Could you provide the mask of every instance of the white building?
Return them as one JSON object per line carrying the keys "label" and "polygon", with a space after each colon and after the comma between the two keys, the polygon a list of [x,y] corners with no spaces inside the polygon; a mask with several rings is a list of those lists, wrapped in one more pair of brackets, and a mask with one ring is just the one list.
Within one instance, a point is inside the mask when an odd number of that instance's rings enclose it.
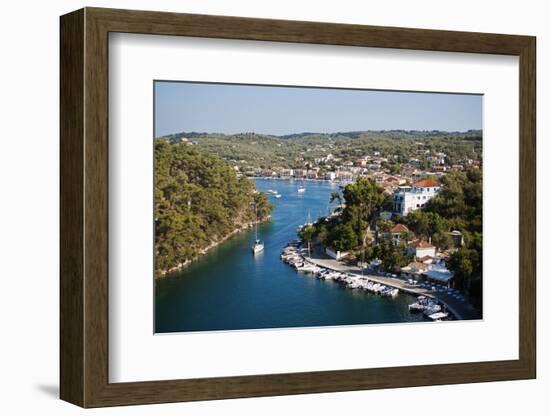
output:
{"label": "white building", "polygon": [[432,180],[425,179],[416,183],[411,187],[401,187],[393,194],[393,211],[403,216],[405,216],[412,211],[422,208],[429,200],[438,194],[441,188],[440,184]]}
{"label": "white building", "polygon": [[427,256],[434,258],[436,255],[436,247],[430,243],[426,241],[422,240],[419,240],[412,242],[408,245],[407,250],[407,254],[411,255],[419,259],[423,258]]}

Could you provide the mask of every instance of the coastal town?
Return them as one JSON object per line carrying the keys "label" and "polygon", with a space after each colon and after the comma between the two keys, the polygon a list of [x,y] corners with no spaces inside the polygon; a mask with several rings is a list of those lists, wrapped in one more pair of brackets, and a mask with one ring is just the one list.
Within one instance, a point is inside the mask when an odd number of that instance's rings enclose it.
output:
{"label": "coastal town", "polygon": [[[311,161],[304,160],[304,166],[299,168],[286,168],[278,166],[266,168],[256,167],[247,169],[243,174],[250,177],[304,180],[321,180],[334,181],[344,184],[353,182],[359,177],[371,178],[389,194],[393,193],[401,186],[413,183],[426,178],[439,178],[452,171],[463,171],[467,169],[480,169],[480,161],[468,158],[450,164],[446,153],[440,152],[432,154],[429,149],[422,149],[422,143],[418,143],[417,155],[400,164],[398,155],[381,156],[376,150],[372,155],[364,155],[354,160],[345,160],[336,157],[331,153],[321,158],[316,158]],[[242,169],[237,165],[233,165],[238,172]]]}
{"label": "coastal town", "polygon": [[[406,247],[415,258],[411,263],[392,272],[384,271],[381,260],[376,259],[369,263],[359,262],[355,265],[344,260],[348,253],[335,252],[328,246],[324,252],[313,252],[307,248],[301,239],[290,241],[281,253],[281,259],[302,274],[324,280],[333,280],[352,290],[364,291],[384,297],[395,297],[401,292],[417,297],[409,306],[409,313],[422,312],[426,318],[435,322],[458,319],[477,319],[478,311],[468,303],[463,292],[453,287],[453,273],[445,267],[445,253],[438,253],[435,246],[418,240]],[[399,238],[410,231],[400,224],[390,230],[391,238]],[[458,245],[463,236],[458,232],[454,232]]]}
{"label": "coastal town", "polygon": [[[373,258],[369,263],[363,259],[357,262],[349,261],[349,257],[356,258],[351,251],[339,251],[329,246],[313,248],[301,239],[292,241],[281,253],[281,259],[302,273],[309,274],[323,280],[334,280],[353,290],[361,290],[384,296],[396,297],[401,291],[418,297],[409,307],[410,313],[423,312],[426,317],[434,321],[454,319],[475,319],[478,312],[468,303],[464,292],[456,288],[453,279],[455,274],[447,268],[446,261],[453,253],[464,245],[464,237],[460,231],[456,230],[445,233],[450,243],[444,247],[438,247],[430,242],[418,237],[403,223],[397,223],[389,228],[381,229],[374,220],[373,227],[368,226],[366,236],[371,247],[386,243],[402,250],[411,261],[402,266],[385,267],[381,258]],[[383,211],[379,214],[388,220],[394,215],[401,216],[420,209],[432,198],[437,195],[441,188],[440,184],[432,180],[425,179],[415,183],[412,187],[399,187],[393,194],[393,212]],[[314,225],[306,223],[299,227],[298,234],[303,236],[303,232]]]}
{"label": "coastal town", "polygon": [[[417,300],[409,306],[410,312],[423,311],[431,320],[463,319],[476,317],[480,313],[474,306],[476,300],[468,293],[470,288],[463,281],[457,284],[455,277],[456,271],[446,265],[465,245],[464,233],[458,229],[439,230],[435,233],[415,233],[407,224],[409,218],[420,215],[426,206],[445,189],[445,177],[460,172],[481,170],[481,160],[466,159],[450,164],[445,153],[439,152],[433,154],[419,145],[416,155],[402,164],[394,164],[391,170],[388,166],[391,155],[382,156],[379,152],[364,156],[353,162],[343,162],[344,167],[325,173],[323,178],[319,178],[319,170],[332,168],[329,164],[340,162],[330,155],[315,162],[322,165],[303,169],[265,169],[259,172],[263,177],[337,181],[344,194],[347,186],[360,180],[367,181],[382,192],[379,207],[373,210],[366,220],[366,226],[358,232],[361,241],[349,245],[348,249],[338,248],[314,237],[323,222],[343,223],[342,217],[347,209],[344,201],[330,215],[318,219],[315,223],[309,222],[299,227],[298,234],[301,238],[284,249],[281,258],[299,271],[312,274],[321,279],[333,279],[352,289],[367,291],[385,296],[395,296],[401,291],[418,296]],[[343,199],[340,193],[332,198]],[[369,254],[367,262],[365,253],[368,249]],[[380,249],[385,246],[392,249]]]}
{"label": "coastal town", "polygon": [[[239,175],[274,179],[315,180],[325,180],[345,184],[353,182],[360,177],[371,178],[390,195],[400,186],[409,185],[426,178],[439,178],[450,172],[481,168],[481,131],[457,132],[455,137],[442,132],[387,132],[342,133],[334,135],[305,134],[284,138],[250,133],[230,136],[222,135],[184,133],[168,137],[172,141],[200,147],[218,155],[227,161]],[[259,145],[267,149],[266,154],[260,153]],[[406,137],[395,144],[396,137]],[[426,139],[425,134],[431,137]]]}
{"label": "coastal town", "polygon": [[169,332],[310,327],[476,320],[483,318],[483,158],[482,97],[477,95],[273,86],[159,81],[155,86],[155,249],[155,332]]}
{"label": "coastal town", "polygon": [[[481,315],[481,268],[480,197],[474,201],[475,214],[461,207],[450,217],[440,201],[446,198],[448,203],[458,196],[449,194],[462,186],[461,192],[472,193],[471,188],[481,191],[481,132],[469,132],[465,137],[451,138],[432,133],[435,138],[420,138],[411,133],[396,146],[385,146],[386,134],[374,139],[366,146],[350,143],[347,137],[298,136],[291,139],[269,138],[276,141],[295,140],[286,146],[296,146],[296,141],[303,140],[302,146],[290,156],[278,156],[280,164],[252,152],[259,136],[252,133],[239,136],[239,140],[248,140],[247,146],[236,153],[221,153],[238,176],[253,179],[294,181],[301,185],[296,192],[305,193],[309,181],[322,181],[337,185],[337,192],[332,192],[331,201],[339,202],[338,206],[326,215],[303,224],[298,231],[299,240],[283,250],[282,258],[301,272],[340,282],[351,288],[394,296],[401,291],[422,297],[412,307],[413,311],[424,309],[421,304],[429,305],[427,316],[435,316],[434,320],[474,318]],[[171,140],[193,146],[207,146],[212,136],[189,138],[179,136]],[[346,201],[346,192],[359,185],[366,189],[356,191],[360,197],[352,208]],[[364,210],[361,198],[370,200],[369,210],[358,216],[357,209]],[[273,198],[283,197],[277,190],[269,189],[268,194]],[[232,146],[233,137],[222,137]],[[371,196],[376,194],[377,202],[372,205]],[[469,264],[471,270],[464,270],[464,264]],[[371,136],[357,136],[364,141]]]}

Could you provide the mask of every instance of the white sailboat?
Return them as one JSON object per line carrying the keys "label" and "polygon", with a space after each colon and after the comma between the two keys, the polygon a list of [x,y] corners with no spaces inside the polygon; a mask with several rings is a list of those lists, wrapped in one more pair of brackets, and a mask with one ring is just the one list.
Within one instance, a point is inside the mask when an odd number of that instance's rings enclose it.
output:
{"label": "white sailboat", "polygon": [[253,246],[252,247],[252,251],[254,255],[258,254],[264,250],[264,244],[258,238],[258,230],[257,228],[258,224],[257,211],[256,214],[255,233],[255,242]]}
{"label": "white sailboat", "polygon": [[257,254],[263,251],[264,249],[264,244],[260,240],[256,240],[253,246],[252,245],[252,250],[253,254]]}

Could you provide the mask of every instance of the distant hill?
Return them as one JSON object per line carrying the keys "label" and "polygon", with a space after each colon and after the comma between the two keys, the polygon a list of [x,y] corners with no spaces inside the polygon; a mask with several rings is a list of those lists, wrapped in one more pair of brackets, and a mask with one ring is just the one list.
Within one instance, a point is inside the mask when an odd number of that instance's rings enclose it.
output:
{"label": "distant hill", "polygon": [[196,145],[208,153],[214,154],[242,168],[253,167],[272,167],[276,166],[294,168],[303,167],[305,163],[331,154],[342,162],[353,161],[362,156],[376,153],[392,158],[392,162],[403,163],[416,156],[420,148],[434,153],[443,152],[449,155],[450,162],[464,158],[481,160],[482,144],[482,130],[472,130],[465,132],[385,130],[383,131],[364,131],[325,133],[305,132],[281,136],[260,134],[251,132],[229,135],[217,133],[183,132],[165,136],[164,139],[173,142],[187,141]]}
{"label": "distant hill", "polygon": [[356,139],[363,137],[413,138],[433,138],[442,137],[465,138],[476,138],[481,139],[482,135],[482,130],[469,130],[464,132],[454,131],[428,130],[421,131],[417,130],[366,130],[364,131],[355,131],[330,133],[312,132],[303,132],[284,135],[270,135],[251,132],[245,132],[232,134],[197,132],[181,132],[162,136],[168,139],[179,139],[183,137],[190,138],[221,137],[243,137],[251,135],[258,137],[262,137],[280,139],[286,139],[321,138],[329,138],[344,137]]}

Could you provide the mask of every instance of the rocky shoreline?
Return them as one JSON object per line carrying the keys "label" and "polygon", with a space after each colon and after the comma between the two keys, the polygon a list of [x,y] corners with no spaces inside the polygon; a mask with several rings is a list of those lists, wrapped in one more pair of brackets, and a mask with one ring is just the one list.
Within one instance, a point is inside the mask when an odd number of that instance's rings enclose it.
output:
{"label": "rocky shoreline", "polygon": [[[170,274],[181,270],[198,260],[207,253],[211,250],[227,240],[232,237],[242,232],[254,227],[255,222],[251,221],[241,225],[237,228],[220,239],[210,244],[204,248],[200,250],[199,255],[198,255],[191,259],[187,259],[184,263],[180,263],[173,267],[169,269],[160,271],[160,275],[154,276],[157,278],[162,278]],[[269,216],[258,223],[263,223],[267,222],[271,220],[271,214]]]}

